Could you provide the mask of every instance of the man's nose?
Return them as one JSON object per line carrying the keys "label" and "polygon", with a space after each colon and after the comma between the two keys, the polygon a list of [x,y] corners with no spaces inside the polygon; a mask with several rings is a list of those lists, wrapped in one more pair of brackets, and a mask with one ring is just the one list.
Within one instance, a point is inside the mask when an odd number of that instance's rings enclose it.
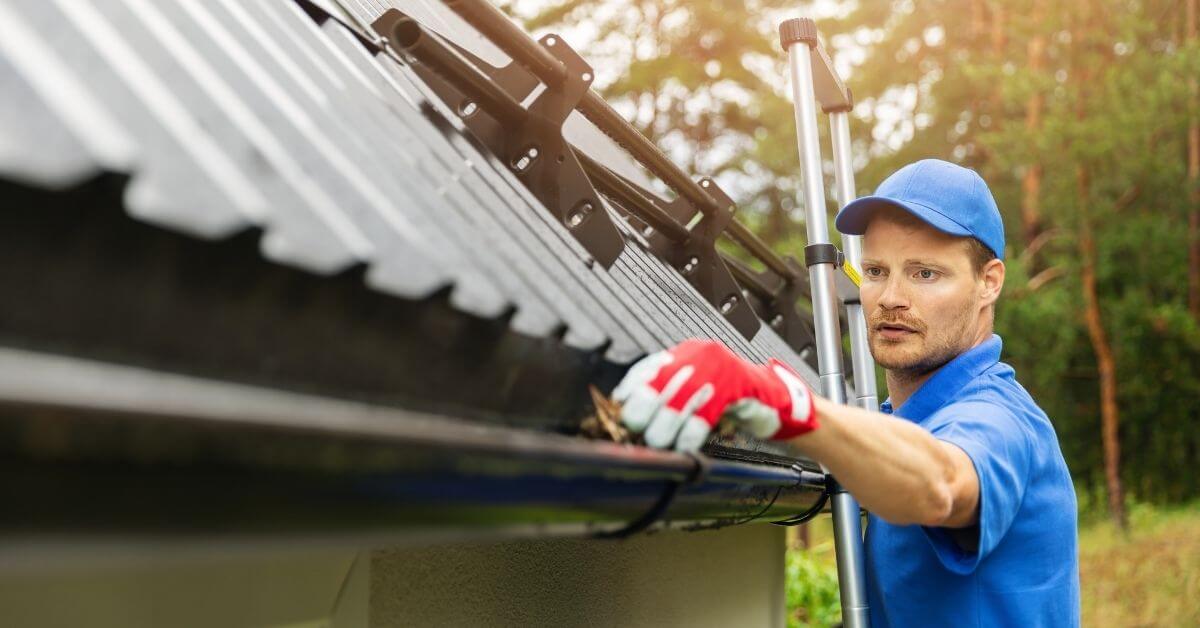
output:
{"label": "man's nose", "polygon": [[888,278],[883,287],[878,303],[881,308],[886,309],[906,309],[909,305],[908,297],[900,281],[893,276]]}

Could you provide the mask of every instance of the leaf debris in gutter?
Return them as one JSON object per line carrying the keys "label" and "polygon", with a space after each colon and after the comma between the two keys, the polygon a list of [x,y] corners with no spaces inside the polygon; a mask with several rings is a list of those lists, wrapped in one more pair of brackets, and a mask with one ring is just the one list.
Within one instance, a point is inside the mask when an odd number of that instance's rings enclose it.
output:
{"label": "leaf debris in gutter", "polygon": [[590,438],[600,440],[606,440],[619,443],[641,443],[640,435],[633,435],[620,423],[621,404],[609,398],[593,385],[589,385],[589,390],[595,409],[595,413],[583,419],[580,425],[581,433]]}
{"label": "leaf debris in gutter", "polygon": [[[593,385],[589,385],[589,390],[595,409],[595,413],[586,417],[580,422],[580,433],[593,440],[605,440],[618,443],[643,445],[644,440],[641,434],[632,434],[621,422],[621,404],[605,395]],[[722,438],[733,438],[737,433],[735,421],[723,421],[717,425],[716,433]]]}

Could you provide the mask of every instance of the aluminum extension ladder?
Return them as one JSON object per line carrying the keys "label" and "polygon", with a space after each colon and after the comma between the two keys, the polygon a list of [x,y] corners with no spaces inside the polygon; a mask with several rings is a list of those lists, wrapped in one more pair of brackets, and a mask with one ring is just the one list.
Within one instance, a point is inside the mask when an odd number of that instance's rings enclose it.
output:
{"label": "aluminum extension ladder", "polygon": [[[827,54],[819,42],[815,23],[810,19],[791,19],[780,24],[780,41],[789,58],[801,168],[808,244],[805,249],[805,261],[809,273],[819,372],[823,396],[837,403],[847,403],[838,307],[839,300],[846,304],[857,406],[872,411],[878,410],[874,363],[869,351],[864,315],[856,286],[861,275],[861,236],[842,235],[844,258],[830,242],[819,140],[817,105],[829,116],[834,162],[836,199],[840,208],[855,199],[855,190],[848,116],[853,106],[851,94],[839,78]],[[860,507],[855,499],[827,474],[833,517],[836,555],[844,627],[865,628],[869,623],[866,594]]]}

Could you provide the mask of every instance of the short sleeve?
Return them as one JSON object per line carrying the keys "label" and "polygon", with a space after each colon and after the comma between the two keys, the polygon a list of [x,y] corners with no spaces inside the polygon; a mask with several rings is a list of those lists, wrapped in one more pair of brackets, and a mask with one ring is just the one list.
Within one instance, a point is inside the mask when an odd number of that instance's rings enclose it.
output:
{"label": "short sleeve", "polygon": [[980,489],[979,506],[978,541],[974,551],[965,550],[942,528],[923,528],[940,561],[950,571],[963,575],[972,573],[978,565],[1002,540],[1012,524],[1020,507],[1031,474],[1032,442],[1026,427],[1009,410],[998,404],[980,401],[953,404],[934,414],[924,425],[936,438],[960,447],[971,460],[978,476]]}

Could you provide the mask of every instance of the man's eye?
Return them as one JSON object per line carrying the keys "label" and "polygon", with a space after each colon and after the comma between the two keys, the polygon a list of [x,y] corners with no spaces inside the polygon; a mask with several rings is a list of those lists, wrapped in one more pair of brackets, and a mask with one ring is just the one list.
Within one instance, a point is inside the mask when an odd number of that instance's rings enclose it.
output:
{"label": "man's eye", "polygon": [[877,277],[882,275],[882,269],[875,267],[869,267],[864,270],[864,273],[868,276],[873,277]]}
{"label": "man's eye", "polygon": [[932,279],[936,276],[936,272],[929,269],[922,269],[918,271],[917,276],[922,279]]}

